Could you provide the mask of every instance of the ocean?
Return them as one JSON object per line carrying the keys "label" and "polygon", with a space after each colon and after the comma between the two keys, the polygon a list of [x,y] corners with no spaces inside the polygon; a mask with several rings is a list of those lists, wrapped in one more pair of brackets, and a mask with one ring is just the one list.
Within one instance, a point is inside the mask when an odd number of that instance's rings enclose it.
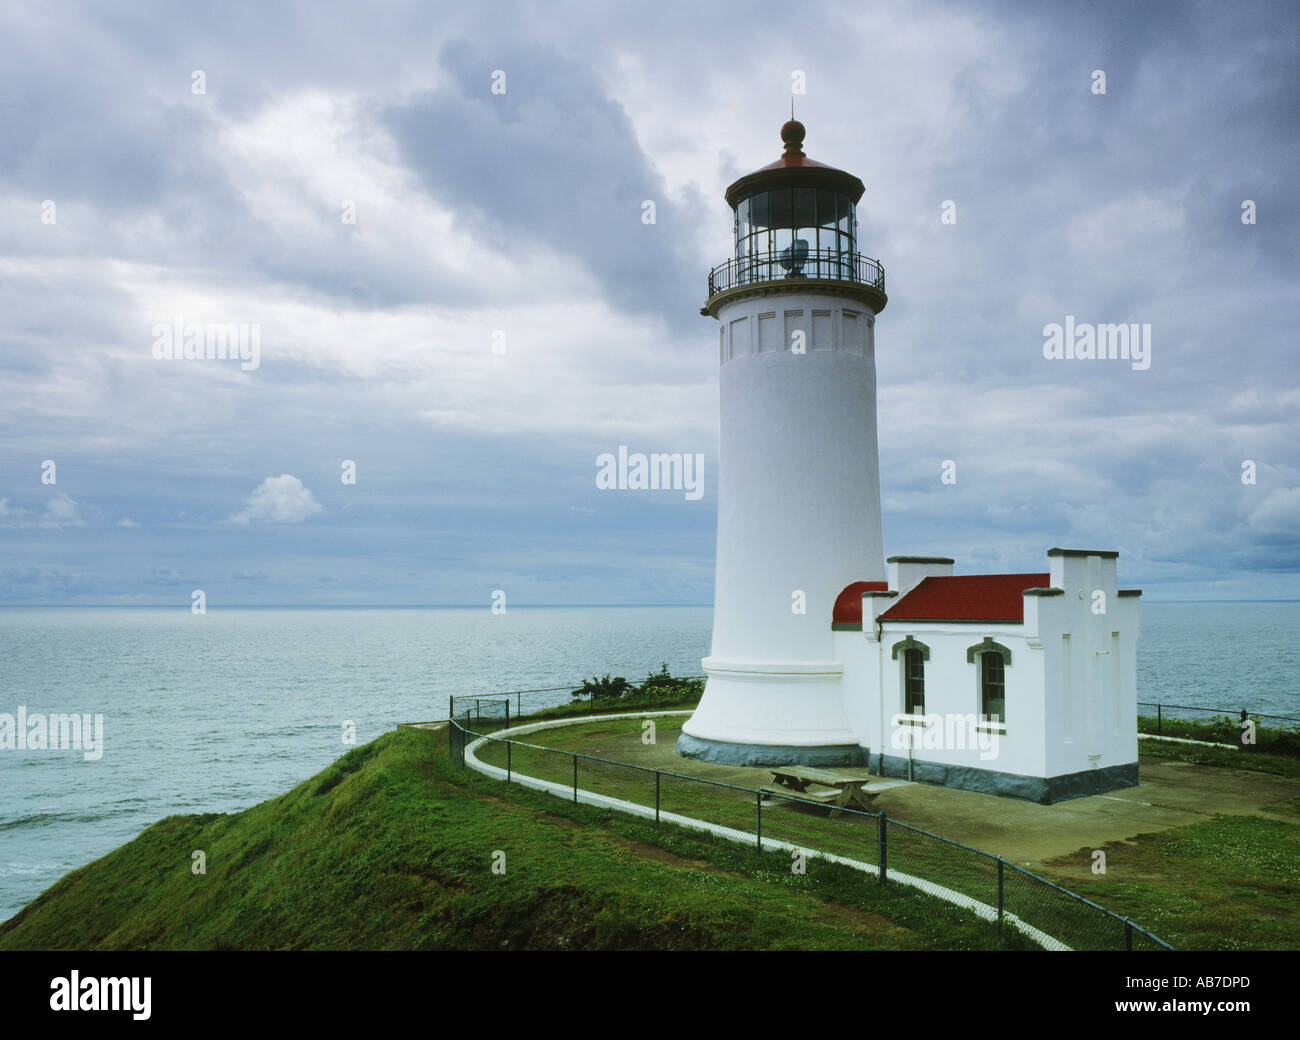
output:
{"label": "ocean", "polygon": [[[709,647],[711,607],[512,608],[502,616],[483,609],[224,609],[197,616],[184,609],[110,608],[0,608],[0,713],[35,712],[104,715],[104,753],[89,762],[79,750],[0,750],[0,919],[6,919],[67,872],[100,857],[168,814],[237,811],[284,792],[350,749],[342,740],[344,722],[354,722],[358,746],[404,722],[446,718],[448,696],[573,684],[607,672],[637,681],[666,663],[674,675],[697,675]],[[1300,603],[1143,603],[1138,664],[1139,700],[1300,717]]]}

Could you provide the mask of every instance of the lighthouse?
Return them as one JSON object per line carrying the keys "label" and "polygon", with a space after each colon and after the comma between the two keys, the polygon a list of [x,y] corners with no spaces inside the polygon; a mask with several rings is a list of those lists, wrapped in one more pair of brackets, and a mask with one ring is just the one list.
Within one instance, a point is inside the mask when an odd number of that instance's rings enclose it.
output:
{"label": "lighthouse", "polygon": [[744,765],[859,765],[865,753],[844,699],[844,665],[833,638],[837,599],[860,611],[863,591],[886,590],[879,487],[874,346],[875,321],[887,303],[882,266],[859,252],[857,208],[866,188],[857,176],[810,159],[804,152],[805,127],[793,119],[780,128],[784,151],[776,161],[733,182],[724,195],[734,219],[734,255],[710,273],[704,314],[717,320],[720,375],[720,443],[714,619],[711,653],[702,663],[708,679],[700,705],[683,728],[676,750],[687,757]]}

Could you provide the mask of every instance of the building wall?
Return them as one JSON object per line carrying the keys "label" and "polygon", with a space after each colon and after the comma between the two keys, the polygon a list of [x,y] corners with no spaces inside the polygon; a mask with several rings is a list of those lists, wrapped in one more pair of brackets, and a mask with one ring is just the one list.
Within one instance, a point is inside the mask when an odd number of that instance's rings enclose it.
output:
{"label": "building wall", "polygon": [[[855,738],[846,714],[840,663],[831,640],[832,607],[848,580],[884,580],[879,491],[873,315],[865,304],[830,294],[785,292],[729,301],[719,310],[720,432],[718,530],[712,651],[703,663],[708,679],[701,704],[683,731],[699,740],[787,746],[853,745]],[[806,353],[794,353],[791,340],[794,331],[803,332]],[[795,593],[801,593],[807,612],[793,611]]]}
{"label": "building wall", "polygon": [[[881,667],[881,742],[871,750],[906,759],[908,755],[906,735],[913,734],[917,740],[911,757],[944,764],[1034,776],[1046,776],[1044,678],[1043,652],[1031,646],[1020,624],[891,621],[883,623],[877,652]],[[1011,664],[1004,668],[1006,704],[1005,732],[992,733],[992,727],[980,726],[980,655],[967,662],[967,649],[988,637],[1011,651]],[[930,648],[930,657],[925,663],[925,723],[914,726],[898,718],[904,711],[903,654],[891,657],[892,647],[909,636]]]}
{"label": "building wall", "polygon": [[1026,628],[1036,632],[1046,663],[1046,748],[1048,765],[1052,775],[1137,763],[1136,702],[1136,646],[1139,633],[1139,599],[1118,596],[1115,558],[1091,557],[1052,557],[1052,586],[1063,590],[1061,595],[1026,597]]}
{"label": "building wall", "polygon": [[[1024,596],[1024,623],[893,621],[881,623],[878,641],[873,614],[889,605],[864,596],[864,632],[841,632],[837,651],[844,663],[844,693],[855,735],[868,751],[871,765],[890,775],[906,775],[908,735],[913,735],[912,764],[915,778],[1048,802],[1137,784],[1136,647],[1139,631],[1139,597],[1118,595],[1115,558],[1095,554],[1049,556],[1052,589]],[[1011,664],[1005,667],[1006,727],[995,738],[976,722],[980,713],[980,651],[967,661],[967,651],[987,638],[1011,651]],[[909,638],[930,648],[925,667],[925,718],[918,726],[904,719],[903,653],[893,656],[894,645]]]}
{"label": "building wall", "polygon": [[[724,307],[718,315],[725,334],[726,358],[721,367],[719,489],[715,607],[712,657],[725,661],[767,660],[779,645],[782,659],[823,662],[831,656],[830,627],[834,599],[849,580],[884,580],[880,511],[874,351],[869,336],[846,342],[842,328],[846,310],[856,314],[859,325],[873,317],[863,306],[832,296],[793,293],[742,300]],[[784,330],[773,350],[763,349],[757,322],[770,313],[808,334],[806,355],[792,353]],[[807,614],[792,613],[792,597],[797,590],[805,595]]]}

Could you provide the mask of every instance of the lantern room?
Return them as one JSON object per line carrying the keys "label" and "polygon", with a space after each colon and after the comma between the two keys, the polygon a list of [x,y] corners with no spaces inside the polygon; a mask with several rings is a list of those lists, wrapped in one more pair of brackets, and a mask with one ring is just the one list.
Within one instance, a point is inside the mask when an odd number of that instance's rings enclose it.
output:
{"label": "lantern room", "polygon": [[805,127],[792,119],[780,129],[785,151],[778,160],[737,180],[726,190],[726,199],[734,214],[734,257],[710,273],[710,296],[756,283],[795,279],[848,282],[872,287],[876,313],[885,305],[883,271],[877,262],[858,253],[857,206],[866,188],[855,175],[809,159],[803,151]]}

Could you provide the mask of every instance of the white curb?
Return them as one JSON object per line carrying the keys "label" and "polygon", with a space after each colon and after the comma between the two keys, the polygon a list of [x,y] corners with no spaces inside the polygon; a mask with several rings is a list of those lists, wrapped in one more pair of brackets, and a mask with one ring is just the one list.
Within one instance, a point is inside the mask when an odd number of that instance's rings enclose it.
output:
{"label": "white curb", "polygon": [[[497,779],[507,780],[507,770],[480,761],[474,753],[480,746],[493,740],[573,724],[614,719],[657,717],[692,714],[692,710],[633,712],[556,719],[522,725],[499,731],[491,737],[479,737],[464,748],[465,764],[479,773]],[[997,921],[997,909],[958,892],[914,876],[890,870],[887,879],[922,890],[930,895],[973,912],[984,920]],[[733,842],[750,845],[755,843],[755,834],[674,813],[660,812],[659,819],[685,828],[703,831]],[[764,839],[763,847],[799,852],[812,857],[844,865],[878,877],[879,869],[874,865],[776,839]],[[577,801],[653,820],[656,814],[653,808],[578,788]],[[524,775],[512,770],[509,779],[524,786],[574,801],[574,787]],[[1067,951],[1072,949],[1060,940],[1022,921],[1015,915],[1004,911],[1004,918],[1046,949]]]}

